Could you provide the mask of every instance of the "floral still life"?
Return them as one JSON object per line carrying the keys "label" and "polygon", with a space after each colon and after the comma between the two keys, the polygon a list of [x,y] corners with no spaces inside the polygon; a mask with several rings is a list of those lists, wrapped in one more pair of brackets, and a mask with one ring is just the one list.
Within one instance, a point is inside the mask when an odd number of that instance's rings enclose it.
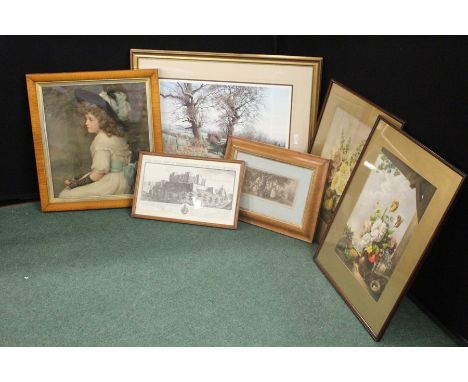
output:
{"label": "floral still life", "polygon": [[360,275],[370,290],[373,297],[377,300],[384,288],[394,268],[393,257],[398,244],[394,236],[395,232],[400,226],[404,219],[397,212],[399,205],[399,201],[395,200],[382,212],[380,204],[377,204],[374,212],[364,224],[363,231],[359,236],[357,242],[353,242],[354,233],[351,228],[347,225],[345,229],[345,236],[337,244],[336,251],[342,258],[350,269],[357,270]]}
{"label": "floral still life", "polygon": [[346,137],[343,129],[341,132],[341,137],[339,145],[331,152],[331,166],[329,175],[327,180],[324,201],[322,205],[321,214],[322,218],[329,222],[333,215],[346,185],[350,177],[352,171],[361,153],[365,143],[365,139],[361,141],[354,150],[351,150],[351,137]]}
{"label": "floral still life", "polygon": [[378,155],[376,162],[369,165],[372,169],[364,187],[346,223],[343,227],[343,233],[335,247],[335,251],[346,266],[362,286],[376,302],[384,291],[407,245],[411,239],[413,231],[423,216],[425,210],[435,191],[435,187],[388,151],[384,150]]}

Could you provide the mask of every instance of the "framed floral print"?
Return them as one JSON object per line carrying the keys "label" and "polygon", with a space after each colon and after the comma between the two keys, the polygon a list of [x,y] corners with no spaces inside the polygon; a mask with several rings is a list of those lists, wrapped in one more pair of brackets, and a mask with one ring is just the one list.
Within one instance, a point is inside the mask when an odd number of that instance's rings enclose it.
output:
{"label": "framed floral print", "polygon": [[226,159],[236,159],[244,161],[246,166],[245,177],[240,200],[240,220],[289,236],[311,243],[315,231],[316,223],[323,194],[328,169],[329,161],[306,153],[302,153],[275,146],[236,137],[229,137],[226,153]]}
{"label": "framed floral print", "polygon": [[159,94],[156,70],[85,72],[46,74],[28,74],[26,78],[40,194],[41,207],[42,211],[56,211],[126,207],[131,206],[138,155],[139,150],[162,151],[162,142],[159,107]]}
{"label": "framed floral print", "polygon": [[404,123],[370,101],[336,81],[331,80],[328,91],[320,116],[317,133],[313,142],[311,153],[331,160],[324,199],[321,207],[316,239],[319,242],[332,219],[355,164],[379,115],[384,116],[400,129]]}
{"label": "framed floral print", "polygon": [[319,95],[322,62],[322,58],[309,57],[168,51],[137,50],[131,49],[131,67],[139,69],[156,68],[159,72],[160,97],[164,152],[185,155],[223,158],[225,150],[227,137],[231,135],[276,145],[302,152],[308,152],[315,129]]}
{"label": "framed floral print", "polygon": [[244,163],[240,161],[227,161],[208,158],[200,158],[186,157],[175,155],[141,152],[137,177],[134,202],[132,212],[132,217],[194,224],[233,229],[237,229],[240,191],[244,175]]}
{"label": "framed floral print", "polygon": [[315,262],[375,340],[379,340],[399,302],[409,285],[427,250],[466,176],[420,144],[383,117],[379,117],[361,156],[357,161],[349,182],[338,205],[336,213],[315,256]]}

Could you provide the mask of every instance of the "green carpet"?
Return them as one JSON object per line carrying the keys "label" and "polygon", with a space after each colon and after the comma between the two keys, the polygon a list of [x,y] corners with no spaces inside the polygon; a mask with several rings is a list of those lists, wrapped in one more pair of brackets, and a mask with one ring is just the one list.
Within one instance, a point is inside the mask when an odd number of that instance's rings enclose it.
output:
{"label": "green carpet", "polygon": [[20,205],[0,208],[0,345],[5,346],[455,346],[454,341],[435,324],[408,299],[404,298],[381,342],[374,342],[313,262],[313,245],[240,222],[238,231],[130,218],[130,209],[42,213],[37,202]]}

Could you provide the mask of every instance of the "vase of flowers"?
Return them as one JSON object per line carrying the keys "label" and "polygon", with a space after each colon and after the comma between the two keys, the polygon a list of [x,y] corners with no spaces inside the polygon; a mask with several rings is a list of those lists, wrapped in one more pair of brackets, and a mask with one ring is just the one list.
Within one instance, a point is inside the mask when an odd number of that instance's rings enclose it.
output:
{"label": "vase of flowers", "polygon": [[398,213],[399,202],[395,199],[388,207],[383,210],[378,202],[373,212],[365,222],[361,234],[356,237],[351,228],[346,224],[343,237],[339,240],[335,249],[350,270],[356,269],[358,273],[375,296],[380,295],[391,271],[393,264],[392,260],[398,244],[394,234],[404,220]]}

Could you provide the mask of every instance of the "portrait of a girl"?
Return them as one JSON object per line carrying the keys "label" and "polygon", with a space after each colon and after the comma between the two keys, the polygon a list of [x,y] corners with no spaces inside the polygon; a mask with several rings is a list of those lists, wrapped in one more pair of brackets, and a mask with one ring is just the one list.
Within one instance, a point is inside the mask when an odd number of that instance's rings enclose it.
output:
{"label": "portrait of a girl", "polygon": [[108,195],[130,194],[133,183],[134,164],[130,163],[132,155],[127,142],[127,130],[125,123],[132,109],[125,93],[111,90],[97,94],[83,89],[77,89],[74,94],[78,105],[78,112],[83,117],[85,130],[94,137],[89,149],[92,163],[88,172],[76,176],[70,179],[64,179],[64,189],[59,193],[59,198],[75,199]]}
{"label": "portrait of a girl", "polygon": [[145,82],[120,81],[97,84],[98,83],[48,86],[43,89],[44,116],[48,158],[50,162],[50,177],[51,193],[55,201],[72,202],[85,200],[128,199],[132,197],[138,152],[151,150],[153,139],[152,122],[149,115],[148,92]]}
{"label": "portrait of a girl", "polygon": [[41,207],[42,211],[57,211],[128,207],[132,205],[134,186],[139,155],[140,151],[162,152],[162,136],[160,120],[157,71],[148,69],[40,74],[28,74],[26,78],[36,161]]}

